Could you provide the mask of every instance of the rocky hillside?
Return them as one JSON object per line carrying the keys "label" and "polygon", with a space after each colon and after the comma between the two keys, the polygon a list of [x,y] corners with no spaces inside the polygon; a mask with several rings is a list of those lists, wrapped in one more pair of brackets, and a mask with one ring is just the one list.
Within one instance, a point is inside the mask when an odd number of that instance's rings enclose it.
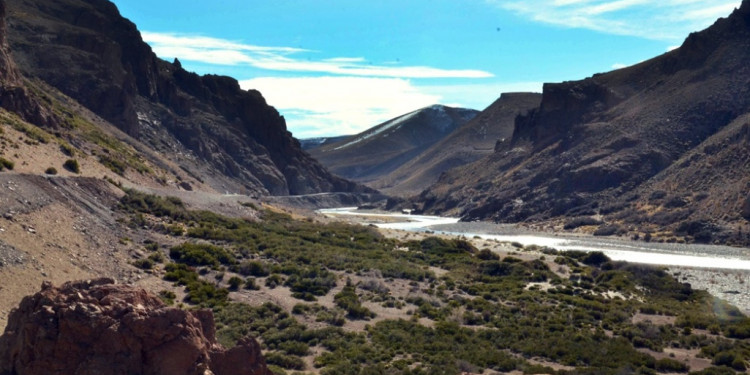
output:
{"label": "rocky hillside", "polygon": [[481,219],[505,222],[564,222],[569,229],[588,224],[602,233],[628,233],[667,240],[724,241],[749,244],[747,214],[750,185],[747,132],[750,98],[750,0],[744,0],[740,9],[701,32],[691,34],[678,49],[631,67],[577,81],[545,85],[541,106],[517,119],[512,137],[497,146],[496,152],[470,167],[451,171],[419,196],[418,200],[425,211],[458,214],[468,220]]}
{"label": "rocky hillside", "polygon": [[364,183],[374,183],[445,138],[455,130],[473,118],[478,112],[474,110],[447,107],[436,105],[411,112],[339,141],[309,150],[312,155],[335,174]]}
{"label": "rocky hillside", "polygon": [[213,313],[209,310],[184,310],[165,306],[159,297],[142,289],[126,285],[116,285],[112,279],[101,278],[87,281],[66,283],[58,288],[45,281],[42,290],[34,295],[26,297],[12,314],[4,333],[0,338],[0,374],[108,374],[241,375],[271,375],[262,356],[260,345],[252,338],[245,338],[228,351],[216,342]]}
{"label": "rocky hillside", "polygon": [[[79,127],[70,108],[52,93],[55,89],[92,111],[92,118],[109,122],[140,143],[129,142],[157,153],[139,152],[157,165],[171,164],[171,175],[185,174],[221,192],[285,195],[340,191],[359,191],[365,188],[332,175],[300,149],[299,144],[286,129],[284,120],[274,108],[269,106],[259,92],[242,90],[235,79],[213,75],[201,76],[184,70],[179,61],[167,62],[159,59],[142,40],[136,26],[120,15],[114,4],[105,0],[43,0],[37,1],[7,0],[7,34],[3,31],[3,39],[7,39],[13,59],[27,81],[3,68],[3,80],[16,86],[35,86],[37,97],[45,97],[47,110],[33,111],[16,89],[3,91],[2,106],[22,115],[28,122],[57,131],[55,125],[70,129]],[[1,56],[5,66],[9,66],[8,51],[4,50]],[[121,171],[131,168],[127,163],[117,168]],[[61,121],[48,120],[56,113]]]}
{"label": "rocky hillside", "polygon": [[452,168],[465,165],[492,153],[498,141],[512,136],[515,118],[538,106],[542,95],[533,93],[505,93],[493,103],[470,121],[461,126],[444,138],[417,156],[408,161],[370,185],[386,193],[401,196],[405,196],[417,194],[435,182],[442,173]]}

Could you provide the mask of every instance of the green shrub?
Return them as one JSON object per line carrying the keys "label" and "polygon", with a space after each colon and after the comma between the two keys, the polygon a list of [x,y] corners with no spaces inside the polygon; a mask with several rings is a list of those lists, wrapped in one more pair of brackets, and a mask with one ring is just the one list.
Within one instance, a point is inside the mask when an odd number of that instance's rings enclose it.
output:
{"label": "green shrub", "polygon": [[237,265],[232,266],[231,270],[244,276],[264,277],[269,275],[269,271],[267,266],[262,263],[258,261],[245,261]]}
{"label": "green shrub", "polygon": [[56,175],[58,173],[57,169],[53,167],[50,167],[45,170],[45,174],[52,175]]}
{"label": "green shrub", "polygon": [[159,296],[162,301],[167,305],[173,305],[176,297],[175,293],[171,291],[165,290],[163,290],[159,292]]}
{"label": "green shrub", "polygon": [[291,291],[295,293],[295,297],[307,300],[315,300],[310,298],[309,295],[318,296],[325,296],[332,288],[336,286],[336,279],[335,274],[322,268],[308,268],[303,270],[293,269],[289,271],[291,273],[284,283],[284,285],[290,287]]}
{"label": "green shrub", "polygon": [[228,283],[230,290],[237,290],[243,284],[243,280],[240,277],[234,276],[229,279],[227,283]]}
{"label": "green shrub", "polygon": [[150,259],[146,258],[148,259],[139,259],[133,262],[133,265],[137,267],[145,270],[149,270],[153,268],[154,266],[154,261]]}
{"label": "green shrub", "polygon": [[69,171],[78,174],[80,173],[80,166],[77,160],[75,159],[69,159],[64,162],[63,167]]}
{"label": "green shrub", "polygon": [[657,360],[654,367],[657,371],[661,372],[672,373],[679,373],[688,372],[690,368],[688,365],[682,362],[668,358],[662,358],[664,359]]}
{"label": "green shrub", "polygon": [[75,148],[68,144],[63,142],[63,143],[60,144],[60,149],[62,153],[69,157],[73,157],[75,154]]}
{"label": "green shrub", "polygon": [[265,358],[267,363],[272,365],[276,365],[286,369],[299,370],[304,369],[304,362],[299,358],[294,356],[282,354],[277,352],[273,352],[265,354]]}
{"label": "green shrub", "polygon": [[148,258],[146,258],[156,263],[162,263],[166,260],[165,259],[164,255],[160,252],[156,252],[148,256]]}
{"label": "green shrub", "polygon": [[250,277],[245,280],[245,284],[244,288],[248,290],[259,290],[260,288],[261,287],[257,285],[256,282],[255,278]]}
{"label": "green shrub", "polygon": [[119,159],[111,157],[107,155],[102,155],[98,157],[101,164],[120,176],[124,176],[124,174],[127,168],[127,164],[123,161]]}
{"label": "green shrub", "polygon": [[0,171],[4,170],[5,169],[13,170],[14,168],[14,164],[13,162],[1,157],[0,158]]}
{"label": "green shrub", "polygon": [[187,242],[171,248],[169,254],[172,259],[179,263],[183,263],[194,266],[211,266],[216,267],[220,265],[231,265],[236,263],[235,258],[227,251],[224,248],[208,244],[196,244]]}
{"label": "green shrub", "polygon": [[365,307],[361,305],[361,303],[355,289],[350,280],[347,280],[347,284],[342,290],[342,291],[334,296],[334,300],[335,304],[346,311],[349,318],[356,320],[361,319],[369,319],[375,316],[375,314]]}

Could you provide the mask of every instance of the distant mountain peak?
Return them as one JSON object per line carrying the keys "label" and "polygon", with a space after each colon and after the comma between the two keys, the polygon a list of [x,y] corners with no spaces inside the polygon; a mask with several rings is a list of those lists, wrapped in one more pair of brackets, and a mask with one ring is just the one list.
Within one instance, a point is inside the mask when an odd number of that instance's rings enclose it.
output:
{"label": "distant mountain peak", "polygon": [[360,181],[366,181],[393,170],[426,148],[445,137],[457,128],[474,117],[479,111],[460,108],[454,108],[441,105],[431,105],[399,116],[352,136],[331,144],[309,150],[312,156],[319,160],[336,174]]}

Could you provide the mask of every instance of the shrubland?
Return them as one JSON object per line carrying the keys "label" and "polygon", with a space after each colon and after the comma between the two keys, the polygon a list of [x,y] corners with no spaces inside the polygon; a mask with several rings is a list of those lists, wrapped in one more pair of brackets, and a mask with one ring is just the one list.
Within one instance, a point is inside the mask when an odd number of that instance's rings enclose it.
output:
{"label": "shrubland", "polygon": [[[696,350],[714,366],[699,373],[716,374],[744,371],[750,358],[750,320],[732,306],[676,280],[661,268],[610,261],[604,254],[538,249],[537,256],[509,256],[500,256],[486,249],[479,250],[466,240],[433,237],[403,242],[383,237],[375,228],[339,223],[320,224],[265,209],[258,220],[231,218],[204,211],[189,211],[179,199],[158,197],[129,190],[118,206],[136,228],[161,228],[179,225],[185,233],[162,232],[178,244],[167,250],[170,261],[162,266],[156,261],[150,266],[185,292],[184,306],[211,307],[216,314],[218,339],[229,346],[245,335],[254,335],[264,347],[267,361],[276,372],[312,371],[324,374],[455,374],[487,370],[569,374],[670,373],[691,371],[687,363],[671,358],[655,359],[656,352]],[[232,300],[228,287],[238,293],[252,293],[261,288],[286,288],[298,302],[288,310],[270,301],[253,305]],[[385,318],[371,310],[376,307],[404,312],[401,318]],[[637,315],[669,318],[669,324],[633,319]],[[395,285],[410,285],[411,291],[403,295],[390,290]],[[333,303],[327,305],[318,301],[332,294]],[[361,275],[378,275],[364,283]]]}

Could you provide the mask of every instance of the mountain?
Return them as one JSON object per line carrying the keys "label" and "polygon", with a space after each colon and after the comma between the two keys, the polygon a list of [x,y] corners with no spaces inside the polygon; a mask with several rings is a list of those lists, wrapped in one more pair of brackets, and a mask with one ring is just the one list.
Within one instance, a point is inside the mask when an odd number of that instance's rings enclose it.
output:
{"label": "mountain", "polygon": [[[182,174],[217,190],[259,194],[288,195],[340,191],[364,191],[368,189],[332,175],[305,153],[287,130],[283,117],[255,90],[243,91],[233,78],[211,75],[200,76],[182,69],[180,61],[168,62],[159,59],[142,39],[135,25],[121,16],[113,3],[105,0],[41,0],[37,1],[7,0],[7,39],[15,65],[26,79],[24,86],[34,86],[38,97],[45,97],[51,112],[61,120],[58,124],[22,116],[29,121],[55,131],[80,128],[72,117],[82,117],[90,123],[104,121],[112,124],[136,142],[127,142],[152,151],[149,155],[164,160],[151,161],[162,166],[170,175]],[[59,96],[71,98],[94,114],[87,116],[66,112]],[[4,73],[6,79],[22,79]],[[125,162],[119,170],[130,168]],[[119,160],[115,157],[108,157],[112,163]],[[49,94],[58,90],[60,94]]]}
{"label": "mountain", "polygon": [[572,228],[588,223],[600,226],[587,227],[600,233],[623,233],[666,241],[722,241],[747,244],[750,207],[750,180],[748,130],[750,107],[750,0],[744,0],[740,8],[702,32],[690,34],[680,48],[634,66],[576,81],[544,85],[542,100],[539,107],[516,120],[512,137],[499,144],[494,153],[467,167],[452,170],[416,198],[416,202],[424,211],[457,214],[468,220],[482,219],[503,222],[557,223]]}
{"label": "mountain", "polygon": [[447,136],[460,126],[473,118],[479,111],[435,105],[411,112],[385,122],[363,132],[333,143],[309,150],[310,154],[337,175],[364,183],[372,183],[393,171]]}
{"label": "mountain", "polygon": [[515,117],[538,106],[541,99],[541,94],[529,93],[504,93],[497,100],[471,120],[460,126],[444,138],[427,149],[377,181],[369,185],[389,194],[404,196],[416,194],[436,182],[441,173],[455,167],[468,164],[493,152],[497,141],[512,136]]}

